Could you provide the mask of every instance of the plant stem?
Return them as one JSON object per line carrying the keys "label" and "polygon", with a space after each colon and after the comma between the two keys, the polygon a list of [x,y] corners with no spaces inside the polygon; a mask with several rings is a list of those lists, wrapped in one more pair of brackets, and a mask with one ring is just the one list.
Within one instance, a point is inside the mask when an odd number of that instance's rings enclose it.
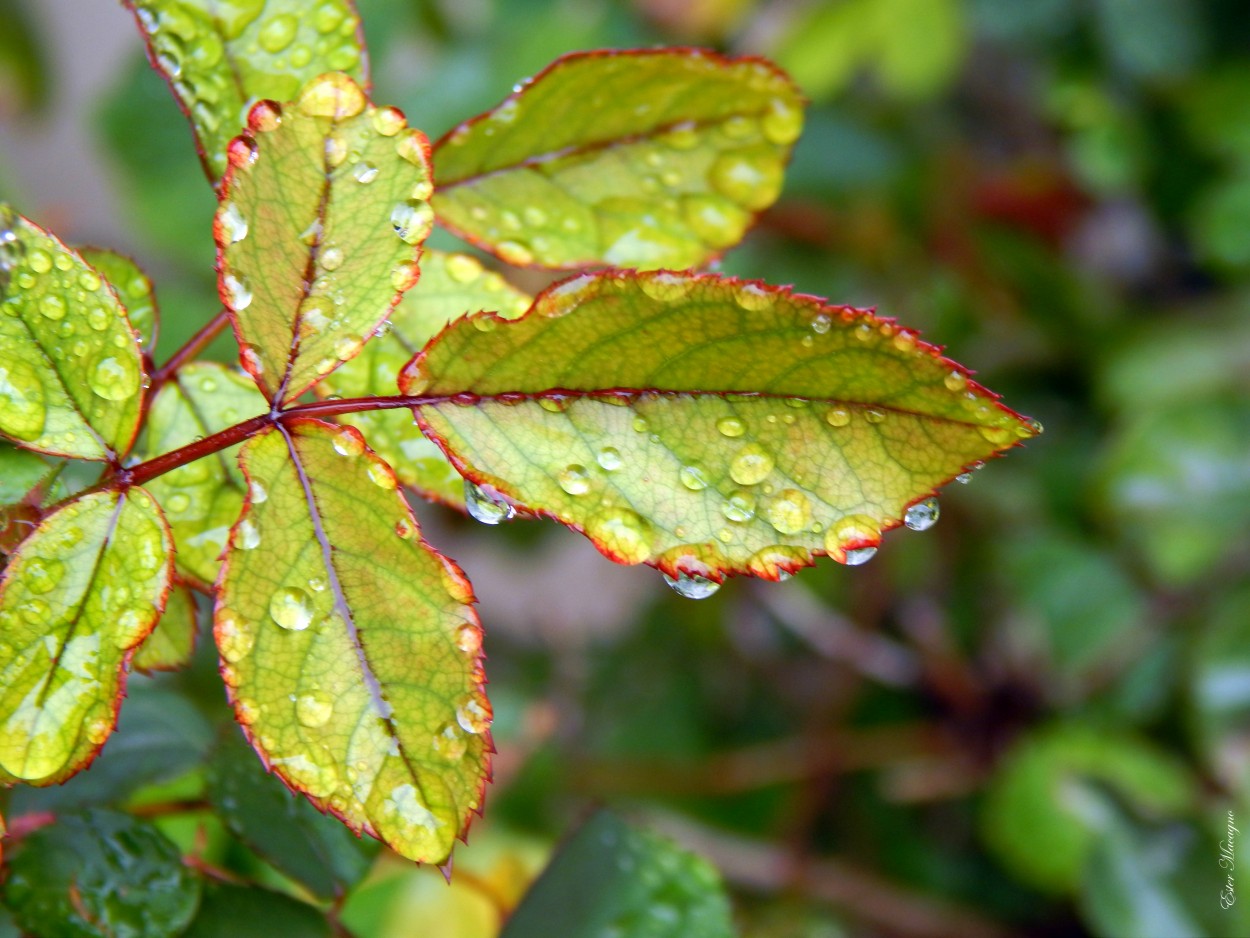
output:
{"label": "plant stem", "polygon": [[229,315],[227,310],[223,309],[197,332],[160,367],[152,374],[148,396],[149,400],[176,370],[197,356],[229,323]]}

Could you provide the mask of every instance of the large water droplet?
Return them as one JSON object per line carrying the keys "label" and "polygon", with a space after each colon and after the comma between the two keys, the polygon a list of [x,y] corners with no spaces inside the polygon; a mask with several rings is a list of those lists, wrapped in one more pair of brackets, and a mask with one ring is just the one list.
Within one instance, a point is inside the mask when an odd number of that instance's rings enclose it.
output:
{"label": "large water droplet", "polygon": [[334,705],[332,698],[325,691],[314,690],[297,696],[295,707],[297,719],[303,726],[311,728],[318,728],[328,723],[333,713]]}
{"label": "large water droplet", "polygon": [[260,45],[265,51],[275,54],[281,52],[290,45],[298,31],[298,19],[294,14],[286,13],[268,18],[259,31],[258,40]]}
{"label": "large water droplet", "polygon": [[433,226],[434,213],[428,202],[413,200],[407,200],[396,205],[391,212],[391,222],[396,235],[407,244],[414,245],[424,240]]}
{"label": "large water droplet", "polygon": [[764,447],[757,443],[749,443],[740,451],[731,463],[730,476],[741,485],[755,485],[762,481],[771,473],[775,465],[773,457]]}
{"label": "large water droplet", "polygon": [[10,436],[20,440],[33,441],[41,435],[47,418],[44,387],[36,371],[27,363],[15,358],[0,362],[0,429]]}
{"label": "large water droplet", "polygon": [[235,203],[227,201],[219,211],[217,217],[219,229],[224,240],[230,244],[240,242],[247,236],[249,229],[248,223]]}
{"label": "large water droplet", "polygon": [[499,495],[491,493],[465,479],[464,487],[466,507],[470,515],[482,524],[495,525],[515,517],[515,508]]}
{"label": "large water droplet", "polygon": [[683,486],[692,491],[700,491],[708,487],[707,470],[696,462],[682,467],[679,472],[679,479]]}
{"label": "large water droplet", "polygon": [[215,634],[219,650],[227,661],[236,663],[248,655],[254,646],[255,636],[254,629],[242,623],[234,613],[224,609],[217,614],[215,622]]}
{"label": "large water droplet", "polygon": [[589,490],[589,475],[585,467],[579,464],[570,464],[559,473],[558,480],[560,486],[566,493],[576,496],[584,494]]}
{"label": "large water droplet", "polygon": [[131,357],[105,354],[96,359],[88,369],[88,382],[94,394],[102,398],[113,402],[128,400],[138,392],[140,383],[138,368]]}
{"label": "large water droplet", "polygon": [[742,436],[746,431],[746,426],[742,420],[733,416],[728,416],[719,419],[716,424],[716,428],[721,435],[730,438],[736,438]]}
{"label": "large water droplet", "polygon": [[320,254],[318,260],[322,268],[327,271],[334,271],[341,267],[345,259],[344,252],[339,247],[327,247]]}
{"label": "large water droplet", "polygon": [[328,73],[306,84],[297,102],[298,107],[307,115],[315,117],[323,117],[340,120],[360,114],[367,104],[363,91],[346,74]]}
{"label": "large water droplet", "polygon": [[793,143],[800,135],[803,123],[802,111],[785,99],[773,98],[761,121],[764,136],[772,143],[783,146]]}
{"label": "large water droplet", "polygon": [[621,508],[608,508],[592,516],[586,523],[586,534],[591,537],[604,553],[621,563],[630,564],[641,563],[651,556],[651,538],[649,526],[634,512]]}
{"label": "large water droplet", "polygon": [[475,694],[457,709],[456,715],[458,723],[465,732],[476,735],[483,733],[489,728],[491,717],[490,707],[483,697]]}
{"label": "large water droplet", "polygon": [[333,448],[340,455],[350,457],[359,456],[364,450],[364,441],[359,432],[351,428],[345,428],[335,433],[333,441]]}
{"label": "large water droplet", "polygon": [[25,566],[21,581],[32,592],[38,594],[46,594],[54,589],[63,577],[64,571],[64,564],[59,560],[51,558],[34,558]]}
{"label": "large water droplet", "polygon": [[283,628],[295,631],[305,630],[311,623],[313,607],[311,599],[305,591],[296,587],[283,587],[276,590],[272,596],[269,605],[269,612],[274,621]]}
{"label": "large water droplet", "polygon": [[597,463],[606,471],[618,471],[623,465],[623,460],[619,451],[615,447],[607,446],[601,449],[597,455]]}
{"label": "large water droplet", "polygon": [[907,528],[916,531],[923,531],[928,529],[936,523],[940,514],[939,504],[936,498],[929,497],[908,507],[905,512],[904,521]]}
{"label": "large water droplet", "polygon": [[739,523],[743,523],[750,520],[755,516],[756,498],[752,493],[745,491],[739,491],[730,495],[722,505],[722,512],[728,520]]}
{"label": "large water droplet", "polygon": [[812,512],[810,500],[803,492],[795,489],[784,489],[765,503],[764,510],[764,518],[781,534],[796,534],[808,527],[811,522]]}
{"label": "large water droplet", "polygon": [[676,579],[664,572],[663,578],[667,585],[682,597],[695,600],[707,598],[719,590],[721,584],[706,577],[681,573]]}
{"label": "large water droplet", "polygon": [[763,209],[775,200],[781,189],[782,175],[780,163],[768,149],[748,149],[723,154],[717,158],[709,171],[709,181],[715,189],[735,202],[751,210]]}
{"label": "large water droplet", "polygon": [[253,550],[261,544],[261,537],[257,527],[250,518],[244,518],[239,522],[234,535],[234,545],[238,548],[244,550]]}
{"label": "large water droplet", "polygon": [[253,297],[252,292],[245,278],[231,273],[223,274],[222,282],[225,288],[227,299],[231,306],[236,312],[244,310],[251,304]]}

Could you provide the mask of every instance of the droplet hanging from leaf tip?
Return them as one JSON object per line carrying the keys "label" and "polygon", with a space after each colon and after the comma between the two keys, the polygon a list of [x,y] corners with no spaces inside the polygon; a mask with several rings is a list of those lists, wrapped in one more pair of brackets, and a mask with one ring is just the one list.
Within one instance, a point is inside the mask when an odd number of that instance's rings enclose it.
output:
{"label": "droplet hanging from leaf tip", "polygon": [[718,591],[721,584],[704,576],[681,573],[675,578],[666,573],[662,574],[665,582],[673,591],[684,598],[697,600],[709,597]]}
{"label": "droplet hanging from leaf tip", "polygon": [[916,531],[926,531],[938,521],[940,514],[939,502],[936,498],[930,497],[908,507],[905,513],[904,522],[907,528]]}
{"label": "droplet hanging from leaf tip", "polygon": [[483,524],[495,525],[513,518],[516,512],[514,507],[501,497],[492,495],[469,480],[465,480],[464,488],[466,508],[471,516]]}

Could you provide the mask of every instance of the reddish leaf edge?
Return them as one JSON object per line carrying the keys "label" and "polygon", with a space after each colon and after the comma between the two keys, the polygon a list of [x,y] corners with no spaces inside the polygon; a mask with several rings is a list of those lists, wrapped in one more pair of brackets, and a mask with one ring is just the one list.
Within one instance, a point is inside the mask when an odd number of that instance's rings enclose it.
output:
{"label": "reddish leaf edge", "polygon": [[[262,381],[260,367],[242,333],[237,311],[226,283],[225,253],[231,242],[216,212],[212,223],[215,248],[214,268],[218,297],[226,313],[239,350],[239,365],[252,379],[266,400],[275,405],[275,414],[282,405],[293,403],[302,394],[316,387],[326,375],[320,375],[301,387],[292,390],[287,383],[299,351],[298,331],[300,321],[297,314],[292,324],[293,339],[283,377],[276,395],[271,396]],[[286,105],[265,98],[253,104],[248,113],[248,126],[228,144],[227,167],[217,191],[218,208],[229,199],[235,174],[248,165],[257,145],[255,134],[265,132],[263,125],[275,115],[280,119]],[[387,320],[406,292],[419,282],[424,243],[414,245],[410,269],[412,278],[397,288],[392,299],[368,331],[370,339],[381,324]],[[417,128],[407,127],[407,117],[401,109],[393,108],[404,120],[408,131],[412,133],[432,179],[433,173],[432,148],[425,134]],[[331,75],[342,75],[346,73],[326,72],[305,82],[305,88]],[[329,373],[358,355],[369,338],[346,359],[341,359]],[[367,87],[361,85],[367,107],[376,107]],[[317,219],[322,220],[328,204],[324,199]],[[314,261],[320,241],[312,247]],[[304,290],[312,286],[305,278]]]}
{"label": "reddish leaf edge", "polygon": [[[915,348],[938,360],[945,367],[964,376],[967,390],[983,393],[998,409],[1022,425],[1035,424],[1038,428],[1031,437],[1015,440],[994,450],[986,459],[966,464],[935,488],[915,498],[906,508],[938,495],[938,491],[965,473],[980,470],[988,459],[998,459],[1041,433],[1040,424],[1001,403],[1001,395],[973,380],[974,371],[943,355],[944,347],[920,339],[918,331],[907,327],[899,329],[896,318],[876,316],[875,309],[830,304],[822,297],[794,292],[792,285],[773,285],[762,281],[715,274],[673,270],[640,271],[630,268],[611,268],[572,276],[554,283],[536,295],[530,308],[518,318],[506,319],[493,312],[466,313],[443,328],[400,372],[398,383],[401,394],[416,396],[412,385],[422,369],[425,358],[446,333],[463,321],[492,320],[496,326],[519,323],[529,318],[546,316],[544,305],[575,286],[583,286],[599,280],[668,277],[676,277],[701,283],[714,282],[735,287],[749,286],[845,319],[863,321],[877,328],[887,325],[915,337]],[[518,498],[516,487],[497,477],[479,471],[456,454],[423,416],[421,403],[411,409],[422,433],[437,445],[458,472],[471,483],[508,502],[519,516],[550,519],[586,537],[606,558],[617,564],[632,565],[627,559],[596,542],[583,525],[562,520],[549,510],[531,507]],[[771,559],[761,572],[709,566],[684,556],[675,562],[664,558],[642,562],[670,576],[699,576],[722,584],[726,578],[744,576],[776,581],[815,565],[817,558],[831,556],[827,550],[797,548]],[[591,392],[576,389],[552,388],[541,392],[520,395],[520,399],[626,396],[654,393],[655,389],[601,389]],[[666,396],[751,394],[762,399],[785,399],[783,395],[725,389],[711,392],[658,392]],[[847,542],[842,548],[879,547],[885,534],[904,525],[903,517],[883,525],[876,540]],[[870,405],[829,400],[848,407],[862,408]],[[471,392],[463,392],[473,401],[482,399]],[[871,405],[897,411],[887,405]]]}
{"label": "reddish leaf edge", "polygon": [[[212,628],[214,643],[218,649],[218,670],[223,682],[234,719],[266,771],[278,778],[289,791],[308,800],[320,812],[341,822],[358,837],[368,835],[391,849],[381,835],[368,824],[356,824],[323,799],[311,796],[285,775],[280,767],[272,764],[248,724],[241,719],[234,686],[228,677],[229,664],[220,653],[219,599],[229,563],[229,552],[223,549],[222,564],[212,590],[214,600]],[[478,601],[467,576],[458,564],[427,541],[414,512],[401,495],[400,500],[414,531],[413,542],[427,549],[438,558],[448,573],[466,595],[463,601],[479,631],[485,631],[474,607]],[[495,746],[492,731],[488,728],[484,733],[484,771],[478,793],[478,804],[465,818],[455,838],[467,846],[473,815],[483,817],[488,786],[493,780]],[[265,432],[288,432],[305,423],[338,432],[349,429],[355,432],[367,454],[385,463],[370,447],[356,428],[309,417],[296,417],[276,423]],[[240,459],[240,466],[248,483],[243,508],[227,536],[227,544],[233,543],[238,529],[252,507],[252,480]],[[450,883],[451,852],[446,858],[414,860],[417,864],[432,863],[442,870]],[[481,690],[489,683],[484,671],[485,653],[480,649],[474,671]]]}
{"label": "reddish leaf edge", "polygon": [[[169,586],[166,592],[166,607],[163,607],[152,628],[149,632],[149,636],[161,622],[166,610],[169,596],[177,589],[184,589],[191,593],[192,608],[189,614],[192,623],[191,636],[191,657],[199,644],[199,632],[194,597],[195,592],[200,591],[191,580],[177,573],[175,565],[170,576]],[[152,676],[159,673],[169,673],[187,669],[188,664],[171,664],[144,668],[136,666],[134,669],[147,676]],[[132,655],[138,651],[141,641],[132,648]]]}
{"label": "reddish leaf edge", "polygon": [[[188,123],[197,157],[211,187],[217,191],[223,179],[214,180],[207,153],[198,133],[191,113],[175,90],[175,78],[164,69],[148,40],[148,32],[144,27],[143,16],[135,5],[135,0],[121,0],[122,5],[131,13],[143,44],[144,52],[150,67],[164,80],[176,105]],[[363,22],[354,0],[342,0],[356,18],[355,40],[360,53],[362,79],[359,84],[368,97],[372,89],[370,58],[365,41]],[[245,102],[251,97],[241,86],[237,72],[231,71],[236,88]],[[223,44],[227,41],[222,37]]]}
{"label": "reddish leaf edge", "polygon": [[[765,67],[788,84],[804,107],[811,102],[790,75],[777,64],[762,56],[754,55],[731,56],[704,47],[690,46],[669,46],[660,48],[605,49],[567,53],[558,57],[534,75],[522,80],[498,104],[454,126],[435,141],[433,147],[434,193],[431,206],[438,197],[439,191],[466,184],[482,176],[471,176],[449,183],[439,183],[437,153],[455,135],[480,122],[490,119],[496,111],[518,98],[533,85],[554,71],[572,61],[591,58],[691,56],[710,60],[720,65],[754,64]],[[490,242],[458,227],[440,216],[435,205],[436,222],[447,231],[469,244],[518,269],[570,271],[600,266],[603,259],[596,257],[549,266],[536,260],[522,264],[501,256]],[[591,152],[619,144],[637,142],[647,138],[643,135],[633,135],[628,137],[571,148],[495,170],[490,173],[503,172],[577,152]],[[744,239],[770,207],[750,212],[751,219],[743,232]],[[704,265],[717,263],[735,244],[708,253]],[[692,123],[696,126],[703,126],[700,122],[680,121],[656,128],[655,133],[662,133],[679,125]],[[784,165],[788,167],[792,159],[794,149],[792,144]]]}
{"label": "reddish leaf edge", "polygon": [[[78,455],[33,446],[28,442],[0,434],[5,439],[19,448],[46,455],[91,462],[104,462],[113,467],[119,466],[122,459],[130,453],[140,432],[147,406],[150,381],[148,356],[143,348],[139,334],[129,319],[129,313],[116,288],[106,276],[83,258],[79,250],[66,244],[58,235],[19,212],[12,212],[13,217],[37,229],[52,240],[58,248],[72,255],[99,276],[102,284],[117,302],[140,357],[139,416],[129,438],[116,450],[108,446],[88,423],[88,430],[108,454],[102,458],[90,459]],[[69,397],[68,390],[58,378],[59,383]]]}
{"label": "reddish leaf edge", "polygon": [[[139,646],[146,640],[158,623],[165,610],[169,596],[174,586],[175,575],[172,531],[162,508],[157,500],[143,488],[137,486],[115,493],[119,496],[118,511],[122,500],[137,492],[147,497],[155,508],[157,516],[171,548],[166,557],[166,585],[153,608],[154,612],[146,628],[125,651],[118,667],[118,689],[112,704],[112,714],[107,731],[78,762],[71,762],[52,775],[38,780],[17,780],[4,783],[5,788],[20,784],[36,787],[46,787],[63,783],[91,766],[116,730],[123,700],[127,697],[127,681],[131,670],[130,663]],[[0,574],[0,594],[8,586],[12,567],[10,563]],[[55,512],[50,512],[42,518],[31,532],[43,527]],[[66,507],[86,492],[62,503],[60,507]],[[107,539],[100,551],[107,549]]]}

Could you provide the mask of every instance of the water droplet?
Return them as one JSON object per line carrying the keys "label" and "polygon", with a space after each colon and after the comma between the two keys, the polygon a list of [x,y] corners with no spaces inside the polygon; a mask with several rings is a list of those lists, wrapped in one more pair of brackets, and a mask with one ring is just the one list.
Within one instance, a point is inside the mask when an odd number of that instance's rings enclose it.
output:
{"label": "water droplet", "polygon": [[861,565],[868,562],[876,555],[878,548],[873,546],[868,547],[848,549],[844,553],[842,562],[846,565],[851,566]]}
{"label": "water droplet", "polygon": [[776,145],[783,146],[793,143],[800,135],[803,124],[802,110],[783,98],[775,98],[770,101],[768,109],[762,118],[761,125],[765,138]]}
{"label": "water droplet", "polygon": [[388,491],[394,490],[398,487],[397,477],[389,465],[379,458],[370,457],[367,473],[370,480],[376,485]]}
{"label": "water droplet", "polygon": [[866,562],[875,554],[880,538],[880,531],[875,521],[867,516],[859,515],[851,515],[839,521],[830,527],[826,533],[824,541],[826,551],[830,557],[841,563],[848,565],[858,565]]}
{"label": "water droplet", "polygon": [[258,157],[259,148],[254,138],[245,134],[232,139],[227,146],[227,156],[229,163],[237,168],[243,168],[254,164]]}
{"label": "water droplet", "polygon": [[597,455],[597,463],[606,471],[617,471],[623,466],[623,460],[619,451],[615,447],[607,446],[601,449]]}
{"label": "water droplet", "polygon": [[245,625],[231,611],[223,610],[216,615],[215,633],[217,644],[223,658],[230,662],[238,662],[248,655],[254,646],[255,634],[253,629]]}
{"label": "water droplet", "polygon": [[692,491],[700,491],[708,487],[708,482],[705,468],[695,462],[682,467],[679,472],[679,479],[683,486]]}
{"label": "water droplet", "polygon": [[298,695],[295,706],[297,719],[304,727],[315,728],[321,727],[328,723],[333,714],[334,704],[332,698],[325,692],[317,690]]}
{"label": "water droplet", "polygon": [[848,409],[843,407],[834,407],[826,414],[826,422],[831,426],[838,428],[847,426],[851,420],[851,415]]}
{"label": "water droplet", "polygon": [[618,562],[628,564],[641,563],[651,556],[651,538],[649,526],[634,512],[621,508],[608,508],[593,515],[586,523],[585,530],[602,552]]}
{"label": "water droplet", "polygon": [[637,281],[643,292],[650,298],[659,302],[674,302],[681,299],[689,293],[693,286],[693,281],[687,276],[669,272],[660,272],[640,275]]}
{"label": "water droplet", "polygon": [[503,240],[496,245],[496,254],[506,262],[515,266],[527,266],[534,262],[533,252],[523,244],[515,240]]}
{"label": "water droplet", "polygon": [[30,252],[27,263],[31,270],[38,274],[47,274],[52,268],[52,258],[44,251],[37,249]]}
{"label": "water droplet", "polygon": [[741,523],[751,520],[755,516],[756,498],[752,493],[745,491],[739,491],[730,495],[722,505],[722,512],[727,519],[734,522]]}
{"label": "water droplet", "polygon": [[823,335],[828,333],[832,326],[832,318],[827,314],[822,312],[815,315],[812,320],[811,325],[812,332]]}
{"label": "water droplet", "polygon": [[952,371],[944,378],[944,383],[947,389],[953,392],[958,392],[964,390],[967,384],[967,377],[962,372],[956,371]]}
{"label": "water droplet", "polygon": [[96,292],[101,288],[102,282],[98,274],[90,270],[83,270],[78,277],[78,282],[82,289],[88,292]]}
{"label": "water droplet", "polygon": [[53,295],[46,295],[40,302],[40,309],[43,315],[48,319],[54,321],[59,321],[64,318],[66,311],[66,305],[64,301],[61,297]]}
{"label": "water droplet", "polygon": [[896,350],[903,352],[909,352],[915,349],[917,338],[915,333],[907,330],[901,330],[893,338],[893,344]]}
{"label": "water droplet", "polygon": [[691,230],[701,241],[715,249],[727,248],[737,243],[750,221],[750,214],[730,200],[712,193],[683,195],[680,201],[682,217]]}
{"label": "water droplet", "polygon": [[476,735],[482,734],[489,728],[491,717],[489,705],[481,695],[473,695],[456,712],[457,722],[465,732]]}
{"label": "water droplet", "polygon": [[810,501],[804,493],[795,489],[784,489],[765,503],[763,514],[765,518],[780,534],[796,534],[808,527],[811,522],[812,513]]}
{"label": "water droplet", "polygon": [[413,165],[424,170],[427,166],[428,143],[424,134],[416,130],[411,130],[399,137],[395,144],[395,151],[400,158]]}
{"label": "water droplet", "polygon": [[709,597],[719,590],[721,584],[704,576],[682,573],[675,578],[664,572],[663,578],[667,585],[680,596],[689,599],[697,600]]}
{"label": "water droplet", "polygon": [[481,651],[482,641],[482,629],[472,622],[466,622],[458,627],[456,634],[456,644],[459,650],[468,655],[476,655]]}
{"label": "water droplet", "polygon": [[327,73],[311,81],[302,89],[296,105],[306,114],[313,117],[322,117],[340,120],[358,115],[363,111],[367,103],[364,93],[352,79],[341,73]]}
{"label": "water droplet", "polygon": [[928,529],[936,523],[940,514],[939,504],[936,498],[930,497],[908,507],[905,512],[904,521],[907,528],[916,531],[923,531]]}
{"label": "water droplet", "polygon": [[334,271],[341,267],[344,261],[344,253],[339,247],[329,247],[321,252],[318,259],[321,267],[327,271]]}
{"label": "water droplet", "polygon": [[282,108],[280,104],[271,100],[261,100],[252,106],[248,114],[248,127],[257,132],[268,132],[274,130],[280,125],[282,116]]}
{"label": "water droplet", "polygon": [[231,273],[225,273],[221,279],[226,291],[227,300],[235,312],[245,310],[251,303],[254,296],[245,278]]}
{"label": "water droplet", "polygon": [[311,623],[313,607],[311,599],[305,591],[296,587],[283,587],[276,590],[272,596],[269,605],[269,612],[274,621],[283,628],[295,631],[305,630]]}
{"label": "water droplet", "polygon": [[770,298],[768,292],[758,284],[748,283],[740,286],[735,292],[735,299],[738,305],[748,311],[759,311],[769,306]]}
{"label": "water droplet", "polygon": [[21,582],[25,584],[30,591],[37,594],[46,594],[55,588],[62,578],[64,573],[64,566],[61,561],[54,559],[35,558],[25,565]]}
{"label": "water droplet", "polygon": [[884,422],[886,418],[886,411],[876,408],[868,408],[864,414],[864,418],[869,424],[878,425]]}
{"label": "water droplet", "polygon": [[179,492],[170,496],[165,506],[169,514],[174,515],[182,515],[190,508],[191,502],[190,497],[183,493]]}
{"label": "water droplet", "polygon": [[379,170],[377,166],[367,162],[360,162],[353,167],[352,174],[358,183],[366,185],[373,182],[379,174]]}
{"label": "water droplet", "polygon": [[253,550],[261,544],[261,537],[257,527],[250,518],[244,518],[239,523],[235,531],[233,542],[236,547],[243,550]]}
{"label": "water droplet", "polygon": [[0,429],[10,436],[20,440],[33,441],[41,435],[47,418],[44,387],[36,371],[25,362],[14,357],[0,362]]}
{"label": "water droplet", "polygon": [[955,481],[961,484],[967,484],[971,481],[973,473],[978,471],[985,465],[979,461],[970,465],[965,472],[961,473],[955,477]]}
{"label": "water droplet", "polygon": [[110,401],[124,401],[132,397],[138,392],[140,383],[138,367],[132,357],[104,354],[97,358],[88,370],[88,382],[92,390],[97,396]]}
{"label": "water droplet", "polygon": [[749,443],[740,451],[731,463],[730,476],[741,485],[756,485],[771,473],[774,467],[774,460],[771,454],[758,443]]}
{"label": "water droplet", "polygon": [[226,202],[219,211],[216,218],[221,238],[228,244],[240,242],[247,236],[249,229],[248,223],[235,203],[231,202]]}
{"label": "water droplet", "polygon": [[716,159],[709,171],[709,181],[715,189],[735,202],[750,210],[760,210],[772,203],[780,192],[782,181],[782,172],[779,160],[768,149],[747,149],[723,154]]}
{"label": "water droplet", "polygon": [[746,431],[746,427],[743,421],[737,417],[729,416],[718,419],[716,424],[716,428],[721,435],[730,438],[734,438],[741,437]]}
{"label": "water droplet", "polygon": [[1040,435],[1044,432],[1044,428],[1041,422],[1036,419],[1030,418],[1025,420],[1024,425],[1017,428],[1017,435],[1023,438]]}
{"label": "water droplet", "polygon": [[398,133],[406,124],[405,117],[401,111],[393,107],[382,107],[374,111],[371,116],[371,123],[375,131],[382,136],[391,137]]}
{"label": "water droplet", "polygon": [[468,749],[468,741],[458,728],[449,724],[445,724],[434,735],[431,742],[435,752],[445,759],[451,761],[456,761],[462,758]]}
{"label": "water droplet", "polygon": [[576,496],[584,494],[589,490],[589,475],[585,467],[579,464],[572,464],[567,466],[559,473],[558,478],[559,485],[566,493]]}
{"label": "water droplet", "polygon": [[258,480],[252,479],[249,484],[249,490],[250,500],[253,505],[261,504],[267,501],[268,497],[268,492],[262,483]]}
{"label": "water droplet", "polygon": [[391,222],[396,235],[407,244],[415,245],[424,240],[433,226],[434,212],[427,202],[411,200],[396,204],[391,214]]}
{"label": "water droplet", "polygon": [[645,418],[641,416],[636,416],[633,420],[631,425],[634,431],[640,433],[646,432],[648,428],[648,424]]}
{"label": "water droplet", "polygon": [[359,456],[364,450],[364,441],[359,432],[352,428],[346,427],[335,433],[333,441],[333,448],[339,455],[353,457]]}
{"label": "water droplet", "polygon": [[567,410],[572,401],[571,397],[561,395],[557,396],[543,396],[538,398],[539,406],[546,411],[552,413],[561,413]]}
{"label": "water droplet", "polygon": [[466,479],[464,485],[466,507],[470,515],[482,524],[495,525],[513,518],[516,512],[514,507],[498,494],[478,486]]}
{"label": "water droplet", "polygon": [[290,45],[298,31],[298,19],[294,14],[286,13],[269,18],[261,28],[258,37],[259,44],[265,51],[275,54],[281,52]]}
{"label": "water droplet", "polygon": [[309,578],[308,585],[310,590],[317,593],[323,592],[326,588],[327,584],[324,578],[318,576],[314,576]]}

